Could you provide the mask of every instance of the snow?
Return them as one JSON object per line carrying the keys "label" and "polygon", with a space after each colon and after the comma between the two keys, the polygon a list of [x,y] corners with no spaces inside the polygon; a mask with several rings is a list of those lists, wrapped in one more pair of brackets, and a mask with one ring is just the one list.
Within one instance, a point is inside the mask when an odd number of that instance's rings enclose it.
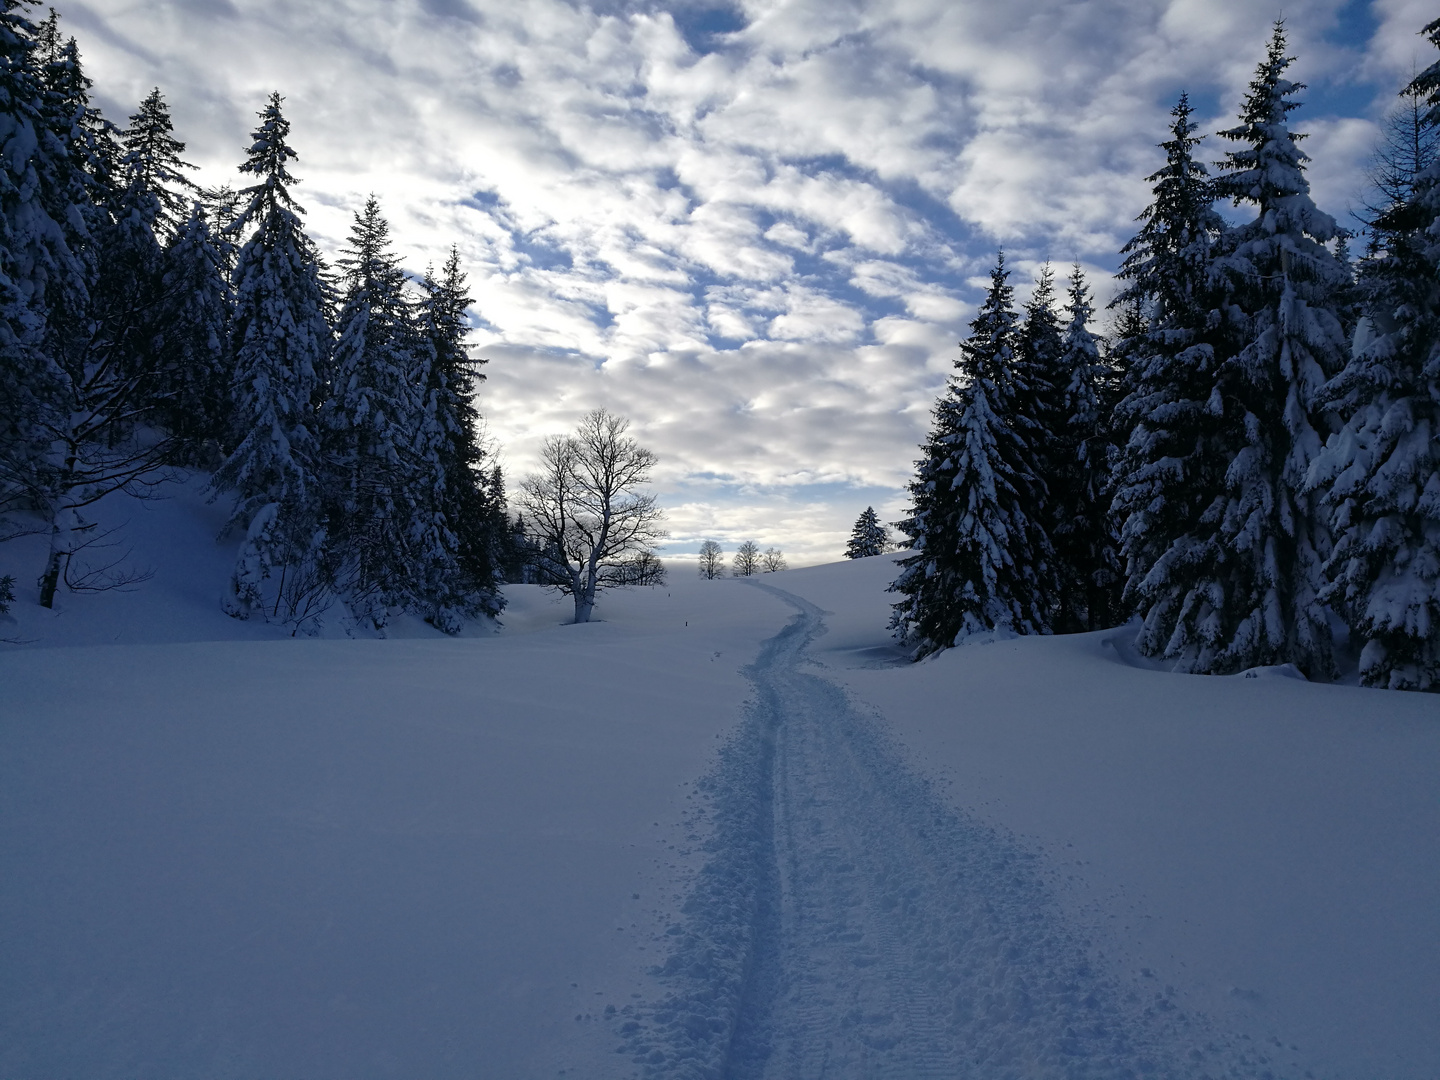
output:
{"label": "snow", "polygon": [[1133,664],[1122,632],[975,643],[909,666],[886,637],[893,555],[734,580],[705,581],[676,569],[669,586],[604,594],[591,625],[564,625],[571,605],[536,586],[509,586],[500,629],[478,624],[457,640],[408,622],[383,639],[349,639],[337,619],[319,640],[224,615],[218,603],[240,539],[213,540],[227,507],[204,504],[195,478],[169,501],[123,507],[136,560],[156,573],[130,593],[65,595],[55,615],[34,607],[35,548],[0,546],[0,568],[21,586],[8,634],[32,643],[0,650],[0,1075],[24,1076],[589,1077],[1037,1076],[1202,1075],[1424,1078],[1440,1072],[1440,799],[1440,703],[1434,696],[1311,684],[1275,671],[1225,678],[1176,675]]}
{"label": "snow", "polygon": [[947,780],[952,805],[1020,836],[1045,854],[1074,911],[1081,911],[1124,971],[1153,970],[1157,982],[1173,984],[1188,1004],[1259,1044],[1276,1035],[1316,1075],[1430,1077],[1440,1072],[1440,1029],[1433,1010],[1440,991],[1440,855],[1440,700],[1432,696],[1311,684],[1268,668],[1257,678],[1178,675],[1128,666],[1124,632],[1010,640],[957,649],[915,667],[857,670],[867,631],[885,612],[884,582],[892,572],[877,558],[862,568],[867,587],[838,577],[843,567],[823,567],[783,574],[785,588],[837,608],[816,651],[831,676],[886,715],[924,773]]}
{"label": "snow", "polygon": [[[209,642],[13,650],[0,657],[0,865],[0,1074],[18,1076],[470,1076],[479,1064],[503,1076],[555,1075],[575,1040],[598,1035],[593,1017],[624,997],[655,959],[656,908],[670,910],[676,828],[691,789],[747,690],[738,669],[754,654],[755,629],[783,623],[784,607],[722,584],[714,597],[632,593],[602,603],[600,624],[559,626],[565,610],[532,587],[511,588],[517,632],[475,640]],[[606,1034],[587,1059],[619,1064]]]}

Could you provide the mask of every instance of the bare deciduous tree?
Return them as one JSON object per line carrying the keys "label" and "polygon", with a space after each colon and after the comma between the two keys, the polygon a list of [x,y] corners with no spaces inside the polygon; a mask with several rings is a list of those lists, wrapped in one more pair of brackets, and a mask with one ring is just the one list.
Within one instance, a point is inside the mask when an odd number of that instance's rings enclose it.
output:
{"label": "bare deciduous tree", "polygon": [[732,561],[732,573],[736,576],[751,576],[760,571],[761,554],[758,545],[752,540],[746,540],[737,548]]}
{"label": "bare deciduous tree", "polygon": [[761,554],[760,561],[763,571],[767,573],[787,570],[787,563],[782,553],[779,549],[771,547]]}
{"label": "bare deciduous tree", "polygon": [[1397,227],[1404,228],[1404,208],[1411,205],[1417,183],[1440,155],[1440,128],[1425,121],[1428,108],[1425,94],[1414,89],[1413,85],[1400,93],[1400,101],[1381,122],[1381,138],[1372,155],[1368,170],[1372,188],[1364,203],[1365,213],[1358,215],[1372,228],[1372,246],[1383,247],[1388,233]]}
{"label": "bare deciduous tree", "polygon": [[699,574],[708,580],[723,576],[724,571],[723,560],[723,550],[719,544],[712,540],[705,540],[699,550]]}
{"label": "bare deciduous tree", "polygon": [[618,585],[631,585],[652,587],[666,584],[666,568],[652,551],[646,550],[637,553],[616,567],[613,582]]}
{"label": "bare deciduous tree", "polygon": [[541,469],[523,480],[518,501],[530,539],[537,546],[541,583],[556,586],[575,600],[575,623],[589,622],[597,592],[608,586],[624,584],[630,576],[636,555],[651,552],[653,544],[666,535],[660,524],[662,516],[653,494],[640,490],[647,483],[656,460],[654,454],[625,435],[630,422],[600,409],[586,415],[572,435],[547,438],[541,452]]}
{"label": "bare deciduous tree", "polygon": [[[72,557],[91,545],[95,523],[84,519],[82,512],[112,493],[122,491],[137,498],[154,497],[156,488],[174,478],[167,464],[174,458],[176,441],[139,426],[153,403],[146,399],[147,385],[145,372],[121,372],[112,357],[95,347],[102,359],[72,366],[74,373],[66,384],[66,397],[38,426],[48,440],[59,463],[47,471],[34,501],[46,510],[50,543],[45,569],[40,579],[40,606],[51,609],[61,581],[74,589],[75,581],[67,577]],[[139,579],[122,571],[112,584],[125,584]],[[88,589],[106,588],[104,575],[89,581]]]}

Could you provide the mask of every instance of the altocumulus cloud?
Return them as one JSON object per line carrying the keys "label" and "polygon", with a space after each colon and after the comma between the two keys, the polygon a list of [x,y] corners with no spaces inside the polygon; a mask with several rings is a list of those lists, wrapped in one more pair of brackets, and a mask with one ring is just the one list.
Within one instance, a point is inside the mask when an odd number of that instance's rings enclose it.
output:
{"label": "altocumulus cloud", "polygon": [[[1085,265],[1103,298],[1134,216],[1144,205],[1168,111],[1181,88],[1201,105],[1204,130],[1229,126],[1278,9],[1243,0],[1039,0],[1001,5],[983,0],[673,0],[596,0],[340,0],[300,4],[275,0],[62,0],[62,17],[79,39],[107,115],[122,121],[151,86],[160,85],[206,183],[231,182],[256,110],[271,89],[286,94],[312,235],[333,253],[368,193],[378,194],[413,271],[459,244],[475,292],[478,353],[491,359],[481,405],[512,477],[527,470],[540,441],[599,404],[634,418],[637,436],[659,453],[674,552],[692,551],[702,537],[782,546],[794,563],[835,558],[858,511],[871,502],[891,519],[905,507],[903,485],[997,245],[1008,250],[1021,290],[1045,259]],[[1340,216],[1355,202],[1378,120],[1419,52],[1415,31],[1433,15],[1426,0],[1288,0],[1284,7],[1299,78],[1312,86],[1296,127],[1311,131],[1312,180],[1322,205]]]}

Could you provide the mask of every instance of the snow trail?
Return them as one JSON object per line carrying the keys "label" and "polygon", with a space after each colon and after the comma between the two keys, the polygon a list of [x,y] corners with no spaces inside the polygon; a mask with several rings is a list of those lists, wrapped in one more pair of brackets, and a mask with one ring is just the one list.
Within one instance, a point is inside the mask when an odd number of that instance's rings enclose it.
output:
{"label": "snow trail", "polygon": [[999,833],[955,813],[907,765],[876,719],[857,710],[837,685],[804,669],[806,646],[824,631],[821,609],[792,594],[762,584],[801,613],[763,647],[747,673],[756,690],[743,721],[701,787],[710,799],[707,858],[671,934],[673,949],[658,973],[671,992],[659,1003],[624,1009],[621,1019],[622,1047],[642,1076],[720,1080],[846,1080],[850,1078],[1115,1078],[1273,1075],[1260,1055],[1236,1054],[1199,1019],[1186,1016],[1164,995],[1126,987],[1093,964],[1085,941],[1066,925],[1032,855]]}

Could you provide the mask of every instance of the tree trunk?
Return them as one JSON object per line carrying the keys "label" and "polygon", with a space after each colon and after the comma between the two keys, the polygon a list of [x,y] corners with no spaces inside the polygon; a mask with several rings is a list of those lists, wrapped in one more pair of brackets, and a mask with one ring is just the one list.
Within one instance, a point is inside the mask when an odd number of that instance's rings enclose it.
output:
{"label": "tree trunk", "polygon": [[570,568],[571,590],[575,605],[575,624],[588,622],[594,605],[594,591],[585,589],[584,582],[583,569],[578,570]]}
{"label": "tree trunk", "polygon": [[[278,611],[283,595],[285,584],[286,573],[288,569],[288,560],[282,564],[282,569],[280,581],[278,586],[272,618],[278,617]],[[262,602],[262,618],[263,616],[263,600]]]}
{"label": "tree trunk", "polygon": [[[598,561],[595,551],[593,551],[584,570],[584,585],[576,590],[576,623],[589,622],[594,608],[598,577]],[[577,574],[577,579],[581,576]]]}
{"label": "tree trunk", "polygon": [[42,577],[39,604],[46,609],[52,608],[60,574],[62,553],[57,545],[58,524],[52,527],[51,547],[45,573]]}
{"label": "tree trunk", "polygon": [[66,507],[56,512],[52,520],[49,552],[45,571],[40,582],[40,605],[48,609],[53,608],[53,603],[61,575],[64,557],[68,554],[65,540],[70,534],[73,521],[73,511]]}
{"label": "tree trunk", "polygon": [[596,585],[594,573],[589,576],[586,585],[576,592],[576,623],[589,623],[595,603]]}
{"label": "tree trunk", "polygon": [[75,523],[75,512],[70,506],[64,505],[63,496],[71,491],[79,454],[75,443],[67,439],[68,450],[61,481],[56,490],[56,497],[61,507],[53,512],[49,555],[45,572],[41,580],[40,605],[48,609],[52,608],[62,569],[62,559],[67,553],[67,544],[62,542],[62,537],[68,537]]}

